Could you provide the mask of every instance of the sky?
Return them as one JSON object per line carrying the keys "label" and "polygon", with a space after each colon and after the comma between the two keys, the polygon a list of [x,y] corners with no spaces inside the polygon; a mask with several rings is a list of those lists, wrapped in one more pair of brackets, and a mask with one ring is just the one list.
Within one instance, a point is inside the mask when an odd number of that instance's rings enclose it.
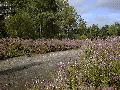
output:
{"label": "sky", "polygon": [[109,26],[113,24],[115,24],[115,22],[116,22],[120,23],[120,0],[68,0],[70,6],[73,6],[76,11],[78,15],[81,15],[81,18],[85,20],[83,21],[86,21],[87,27],[92,26],[93,24],[97,25],[97,23],[99,28],[100,28],[106,25],[110,25]]}

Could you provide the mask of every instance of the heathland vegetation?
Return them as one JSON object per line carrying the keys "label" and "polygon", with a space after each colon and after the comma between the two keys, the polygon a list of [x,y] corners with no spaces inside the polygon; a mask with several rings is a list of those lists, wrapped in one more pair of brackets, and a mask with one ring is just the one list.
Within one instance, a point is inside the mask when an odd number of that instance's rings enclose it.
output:
{"label": "heathland vegetation", "polygon": [[[70,61],[67,67],[62,62],[60,67],[60,71],[58,71],[58,77],[55,79],[54,77],[54,83],[45,83],[45,84],[44,89],[53,90],[72,90],[89,89],[93,90],[100,89],[107,90],[105,89],[115,90],[113,89],[120,90],[120,24],[118,23],[114,24],[110,26],[106,25],[99,29],[97,25],[93,24],[93,25],[89,27],[85,27],[87,22],[82,19],[80,15],[78,15],[73,6],[69,6],[68,0],[6,0],[8,1],[2,0],[0,7],[1,8],[0,15],[0,52],[0,60],[5,60],[3,59],[19,56],[26,55],[30,56],[34,54],[45,53],[57,51],[61,51],[71,49],[80,49],[84,51],[84,55],[79,57],[81,58],[75,62]],[[36,84],[32,85],[32,89],[36,90],[41,89],[40,84],[44,84],[36,80]],[[26,84],[26,89],[30,89],[30,86]]]}
{"label": "heathland vegetation", "polygon": [[[30,85],[31,84],[26,83],[26,85],[25,85],[27,90],[66,90],[119,90],[120,88],[120,37],[115,37],[113,38],[109,37],[105,40],[99,40],[101,39],[90,41],[92,40],[87,40],[83,42],[82,41],[81,47],[80,49],[84,51],[84,55],[78,57],[80,58],[74,62],[70,59],[67,66],[63,63],[60,63],[60,67],[58,72],[57,70],[57,77],[52,74],[53,79],[54,83],[48,82],[39,82],[39,79],[34,83]],[[54,78],[55,77],[57,78]]]}

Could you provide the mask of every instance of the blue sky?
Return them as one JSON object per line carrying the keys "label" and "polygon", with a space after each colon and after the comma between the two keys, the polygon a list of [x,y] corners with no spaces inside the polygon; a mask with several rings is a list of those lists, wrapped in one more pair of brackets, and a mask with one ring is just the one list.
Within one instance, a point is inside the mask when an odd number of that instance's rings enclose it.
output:
{"label": "blue sky", "polygon": [[70,6],[73,6],[76,10],[79,16],[80,14],[83,20],[87,22],[87,27],[88,27],[94,24],[97,25],[98,23],[98,27],[101,28],[103,26],[105,26],[105,24],[110,25],[114,24],[116,22],[120,23],[120,0],[68,0]]}

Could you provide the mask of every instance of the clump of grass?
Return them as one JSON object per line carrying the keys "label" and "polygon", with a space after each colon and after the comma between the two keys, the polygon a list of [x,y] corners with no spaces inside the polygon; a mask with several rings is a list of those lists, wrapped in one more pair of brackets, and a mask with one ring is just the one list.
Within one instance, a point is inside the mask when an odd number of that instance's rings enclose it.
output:
{"label": "clump of grass", "polygon": [[[78,57],[81,58],[75,61],[74,62],[69,60],[67,67],[66,65],[65,67],[64,63],[60,63],[60,68],[58,72],[57,78],[52,78],[54,79],[54,83],[47,82],[47,83],[42,82],[42,83],[44,86],[45,87],[41,89],[48,90],[78,90],[82,89],[86,90],[90,89],[91,90],[112,90],[119,90],[120,88],[120,37],[115,37],[113,38],[109,37],[105,40],[95,40],[92,42],[85,42],[85,44],[82,48],[84,51],[84,55]],[[40,83],[36,83],[38,84],[34,84],[35,86],[30,89],[32,90],[41,90]],[[29,89],[31,88],[27,87],[28,90],[31,90]]]}

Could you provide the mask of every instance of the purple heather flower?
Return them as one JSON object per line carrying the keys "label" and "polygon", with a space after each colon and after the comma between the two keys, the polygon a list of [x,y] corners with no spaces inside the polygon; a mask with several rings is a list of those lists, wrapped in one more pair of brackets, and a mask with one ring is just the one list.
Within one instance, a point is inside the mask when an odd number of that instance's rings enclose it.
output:
{"label": "purple heather flower", "polygon": [[114,90],[114,88],[113,87],[109,87],[108,90]]}
{"label": "purple heather flower", "polygon": [[99,64],[98,68],[100,69],[101,67]]}
{"label": "purple heather flower", "polygon": [[102,90],[105,90],[105,87],[103,87]]}
{"label": "purple heather flower", "polygon": [[25,87],[28,88],[28,82],[26,82]]}

